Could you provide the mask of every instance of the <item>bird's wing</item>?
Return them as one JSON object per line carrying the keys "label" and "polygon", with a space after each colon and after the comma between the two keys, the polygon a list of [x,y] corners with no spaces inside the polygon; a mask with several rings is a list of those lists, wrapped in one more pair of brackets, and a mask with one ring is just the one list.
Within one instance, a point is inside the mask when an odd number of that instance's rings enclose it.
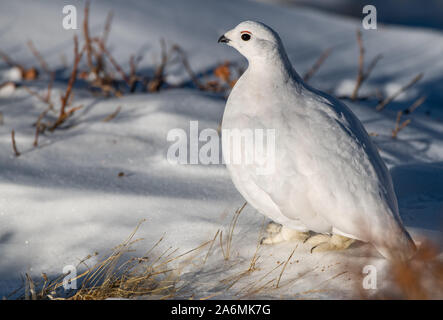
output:
{"label": "bird's wing", "polygon": [[[331,97],[307,89],[295,98],[296,107],[289,105],[282,109],[283,130],[278,140],[277,159],[279,168],[284,168],[286,177],[282,185],[294,191],[292,197],[280,201],[276,195],[272,197],[283,207],[281,212],[288,213],[292,206],[300,209],[299,201],[304,198],[310,202],[303,208],[312,209],[313,213],[319,215],[333,226],[345,233],[355,234],[355,229],[359,224],[373,226],[399,219],[396,199],[389,173],[370,138],[358,119],[345,105]],[[283,154],[278,150],[284,150]]]}

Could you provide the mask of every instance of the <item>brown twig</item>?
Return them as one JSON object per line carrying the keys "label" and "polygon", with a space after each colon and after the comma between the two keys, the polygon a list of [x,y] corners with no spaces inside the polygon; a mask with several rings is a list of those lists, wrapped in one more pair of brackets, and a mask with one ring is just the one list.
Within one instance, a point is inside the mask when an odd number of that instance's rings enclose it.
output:
{"label": "brown twig", "polygon": [[[104,53],[101,47],[100,46],[98,52],[95,50],[93,50],[96,60],[96,65],[95,72],[98,77],[101,71],[103,74],[102,78],[99,82],[103,83],[101,84],[106,84],[106,82],[109,82],[109,78],[108,74],[105,69]],[[106,47],[107,40],[110,32],[113,15],[112,11],[107,15],[101,39],[99,38],[103,44],[103,47]]]}
{"label": "brown twig", "polygon": [[40,95],[39,93],[31,89],[27,86],[26,85],[22,85],[23,88],[30,94],[36,97],[41,101],[49,105],[50,109],[53,109],[53,104],[51,101],[51,91],[55,75],[52,71],[50,81],[48,84],[47,91],[45,95],[45,96]]}
{"label": "brown twig", "polygon": [[36,147],[38,146],[38,141],[40,133],[44,132],[45,128],[46,130],[46,125],[42,124],[41,122],[46,115],[50,110],[53,110],[53,105],[49,98],[49,94],[51,83],[48,86],[48,92],[47,97],[42,97],[41,95],[27,87],[28,86],[23,86],[31,95],[35,96],[42,101],[48,104],[48,106],[39,116],[35,124],[36,129],[35,130],[35,135],[33,144],[35,148]]}
{"label": "brown twig", "polygon": [[2,51],[0,51],[0,56],[5,62],[7,64],[11,67],[15,67],[19,68],[22,73],[24,73],[25,68],[21,65],[12,60],[7,54]]}
{"label": "brown twig", "polygon": [[357,96],[359,87],[360,87],[363,80],[364,68],[364,52],[365,52],[362,41],[361,35],[361,31],[357,29],[357,41],[359,48],[359,65],[356,83],[352,94],[351,97],[352,100],[355,100],[356,96]]}
{"label": "brown twig", "polygon": [[371,62],[365,72],[364,69],[364,60],[365,50],[363,44],[361,31],[357,29],[356,37],[357,35],[357,41],[359,48],[359,65],[357,77],[355,86],[350,98],[353,101],[357,99],[358,95],[358,91],[362,85],[365,80],[367,79],[377,63],[381,59],[382,55],[377,55]]}
{"label": "brown twig", "polygon": [[52,106],[51,99],[51,94],[52,88],[55,78],[55,72],[51,72],[50,75],[50,80],[48,84],[46,96],[45,95],[44,100]]}
{"label": "brown twig", "polygon": [[134,92],[136,87],[137,82],[139,81],[139,77],[137,76],[136,71],[139,61],[140,63],[141,58],[140,56],[135,59],[133,54],[132,56],[131,54],[129,63],[130,67],[130,74],[129,78],[130,84],[130,92]]}
{"label": "brown twig", "polygon": [[316,61],[312,66],[305,74],[303,77],[304,82],[308,82],[313,75],[317,72],[320,67],[328,57],[332,51],[332,48],[329,48],[322,52],[322,53]]}
{"label": "brown twig", "polygon": [[121,106],[118,106],[118,107],[114,112],[103,119],[103,122],[108,122],[112,120],[118,115],[121,110]]}
{"label": "brown twig", "polygon": [[113,18],[113,13],[114,12],[110,11],[107,16],[106,18],[104,30],[102,36],[102,41],[105,46],[110,32],[110,31]]}
{"label": "brown twig", "polygon": [[415,101],[414,102],[410,107],[402,111],[398,111],[396,120],[395,127],[392,131],[392,138],[396,138],[398,135],[398,133],[408,125],[409,125],[411,121],[412,120],[408,119],[401,123],[400,124],[403,114],[409,114],[416,110],[419,106],[423,104],[426,99],[426,96],[422,96]]}
{"label": "brown twig", "polygon": [[45,128],[46,130],[46,125],[42,124],[41,122],[51,108],[52,107],[49,107],[43,111],[39,116],[37,120],[35,125],[36,127],[34,139],[33,146],[36,147],[38,146],[38,142],[40,133],[44,132]]}
{"label": "brown twig", "polygon": [[72,88],[76,80],[77,75],[77,71],[78,65],[80,61],[84,51],[83,48],[79,53],[78,46],[78,41],[77,36],[74,36],[74,62],[73,69],[71,73],[70,80],[69,78],[67,89],[62,99],[62,103],[61,107],[60,114],[61,115],[65,114],[65,109],[72,90]]}
{"label": "brown twig", "polygon": [[84,11],[83,32],[84,37],[87,56],[87,62],[89,67],[92,72],[97,73],[97,71],[94,66],[93,64],[92,57],[93,51],[89,34],[89,15],[90,1],[86,1]]}
{"label": "brown twig", "polygon": [[98,88],[103,91],[102,92],[106,94],[111,93],[115,96],[117,97],[121,97],[122,96],[122,92],[116,89],[112,86],[112,84],[105,83],[98,81],[96,81],[90,84],[92,85],[90,86]]}
{"label": "brown twig", "polygon": [[161,61],[156,70],[154,74],[154,77],[148,82],[147,87],[148,91],[151,92],[158,92],[162,84],[164,83],[165,79],[165,69],[167,64],[170,57],[170,54],[167,53],[166,44],[163,38],[160,40],[161,50]]}
{"label": "brown twig", "polygon": [[77,36],[74,36],[74,63],[73,67],[66,91],[64,96],[61,97],[61,104],[59,116],[57,120],[53,124],[50,128],[50,131],[53,131],[60,125],[79,108],[72,108],[66,113],[66,107],[69,99],[71,95],[72,89],[77,77],[77,73],[78,65],[85,49],[84,46],[80,52],[78,46],[78,40]]}
{"label": "brown twig", "polygon": [[191,67],[186,56],[185,52],[177,45],[173,45],[169,51],[167,50],[165,41],[161,38],[161,61],[156,70],[153,77],[147,84],[147,88],[149,92],[155,92],[159,91],[161,87],[165,82],[166,75],[165,74],[165,70],[168,63],[172,61],[171,58],[174,53],[176,53],[186,71],[197,88],[204,89],[204,86],[201,85]]}
{"label": "brown twig", "polygon": [[14,153],[16,157],[18,157],[22,154],[18,151],[16,144],[15,137],[15,131],[13,130],[12,129],[11,134],[12,146]]}
{"label": "brown twig", "polygon": [[424,96],[426,95],[422,96],[415,101],[414,102],[410,107],[405,110],[404,109],[404,114],[409,114],[416,110],[416,109],[424,103],[427,97],[428,96]]}
{"label": "brown twig", "polygon": [[378,54],[378,55],[374,57],[367,68],[365,73],[364,76],[363,81],[367,79],[378,62],[383,56],[382,54]]}
{"label": "brown twig", "polygon": [[401,116],[402,118],[403,113],[402,111],[398,111],[397,115],[396,122],[394,130],[392,130],[392,137],[395,138],[397,137],[398,132],[407,126],[411,121],[410,119],[405,120],[404,122],[400,124]]}
{"label": "brown twig", "polygon": [[49,74],[53,74],[52,73],[46,62],[34,45],[31,39],[27,43],[28,46],[30,50],[36,58],[38,61],[42,69],[43,70],[47,73]]}
{"label": "brown twig", "polygon": [[100,39],[94,39],[95,41],[99,46],[102,51],[107,57],[117,72],[119,72],[125,82],[130,86],[130,81],[126,74],[122,68],[117,62],[111,54],[106,48],[102,40]]}
{"label": "brown twig", "polygon": [[20,71],[22,77],[26,80],[33,80],[37,78],[38,76],[38,72],[36,68],[32,67],[28,69],[12,60],[7,54],[1,51],[0,52],[0,56],[9,66],[18,68]]}
{"label": "brown twig", "polygon": [[138,58],[136,62],[133,54],[132,56],[131,54],[129,62],[130,68],[130,78],[132,78],[136,76],[136,72],[137,64],[139,60]]}
{"label": "brown twig", "polygon": [[200,89],[204,89],[204,86],[202,86],[195,74],[190,66],[189,62],[185,53],[182,49],[182,48],[177,45],[174,45],[172,49],[179,54],[182,63],[195,86]]}
{"label": "brown twig", "polygon": [[385,99],[376,106],[376,110],[379,111],[383,110],[386,106],[390,103],[399,95],[410,88],[416,83],[423,78],[423,73],[419,73],[421,74],[416,75],[412,80],[393,94]]}

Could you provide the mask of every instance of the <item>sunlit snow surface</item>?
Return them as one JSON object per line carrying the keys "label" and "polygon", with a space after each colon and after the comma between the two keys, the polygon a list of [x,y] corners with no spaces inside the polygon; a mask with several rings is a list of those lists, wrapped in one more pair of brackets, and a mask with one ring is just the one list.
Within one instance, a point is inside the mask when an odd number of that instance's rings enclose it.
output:
{"label": "sunlit snow surface", "polygon": [[[140,220],[146,219],[135,237],[145,238],[135,246],[142,254],[164,235],[163,244],[157,249],[159,253],[171,246],[181,252],[192,249],[213,238],[218,229],[227,230],[232,214],[244,201],[232,184],[224,165],[171,165],[165,158],[170,143],[166,139],[168,131],[174,128],[189,129],[189,121],[198,120],[200,129],[218,127],[225,103],[222,96],[190,88],[165,90],[157,94],[136,94],[118,98],[103,99],[92,96],[86,87],[79,85],[74,90],[76,103],[85,107],[73,117],[70,128],[41,136],[39,148],[33,148],[34,130],[33,124],[46,106],[21,88],[0,97],[0,112],[4,115],[0,130],[0,295],[6,295],[21,284],[20,276],[26,272],[37,277],[44,271],[50,276],[60,275],[65,265],[76,265],[82,258],[96,251],[105,254],[128,236]],[[192,69],[198,73],[208,72],[225,59],[247,65],[233,49],[216,44],[219,36],[242,20],[251,19],[262,21],[279,31],[293,64],[299,73],[305,73],[324,50],[330,47],[334,50],[311,82],[315,87],[341,95],[350,93],[357,72],[358,54],[355,33],[361,22],[310,10],[285,8],[247,1],[114,1],[93,1],[90,25],[93,34],[100,33],[108,10],[115,12],[108,46],[118,61],[127,69],[130,54],[143,54],[140,71],[150,71],[160,59],[159,41],[162,37],[170,44],[177,43],[187,52]],[[417,241],[429,236],[436,242],[441,241],[443,200],[443,34],[435,31],[378,25],[378,31],[363,31],[367,60],[382,52],[383,57],[362,89],[362,94],[379,89],[389,95],[422,71],[424,79],[380,113],[374,111],[375,101],[348,103],[373,137],[391,171],[405,225]],[[240,216],[234,232],[231,259],[225,262],[217,241],[204,267],[198,266],[208,250],[206,246],[195,258],[195,265],[187,264],[182,271],[183,296],[241,298],[254,285],[258,288],[279,277],[281,267],[265,275],[289,257],[296,244],[288,243],[260,248],[257,269],[229,288],[223,280],[233,277],[248,269],[259,239],[264,217],[248,206]],[[378,267],[378,288],[388,287],[386,263],[369,245],[358,244],[343,252],[309,254],[309,247],[299,244],[282,277],[279,289],[264,288],[252,296],[262,298],[332,298],[353,297],[360,291],[362,266],[369,264]],[[1,1],[0,6],[0,49],[25,65],[38,65],[25,43],[31,38],[52,69],[61,68],[61,54],[72,60],[72,36],[82,31],[65,31],[61,24],[63,3],[56,1]],[[394,139],[390,138],[397,111],[406,108],[421,95],[427,95],[426,103],[414,112],[411,124]],[[64,91],[68,74],[59,74],[53,92],[53,101]],[[22,154],[18,159],[13,155],[10,132],[15,129],[17,145]],[[171,80],[185,80],[187,76],[183,69],[170,70]],[[46,80],[27,83],[34,90],[45,92]],[[121,113],[109,123],[101,121],[122,105]],[[71,1],[78,9],[79,28],[83,17],[83,2]],[[10,68],[0,63],[1,81],[10,76]]]}

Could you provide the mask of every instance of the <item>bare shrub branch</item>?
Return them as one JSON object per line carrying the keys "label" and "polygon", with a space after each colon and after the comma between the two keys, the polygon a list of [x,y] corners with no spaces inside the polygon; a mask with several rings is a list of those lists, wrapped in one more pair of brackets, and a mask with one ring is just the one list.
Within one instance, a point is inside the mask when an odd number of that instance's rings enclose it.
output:
{"label": "bare shrub branch", "polygon": [[148,82],[147,87],[148,91],[151,92],[158,92],[160,89],[165,80],[165,69],[167,64],[170,57],[170,54],[167,53],[166,44],[164,39],[160,39],[161,51],[161,59],[160,63],[157,67],[153,78]]}
{"label": "bare shrub branch", "polygon": [[19,68],[22,73],[24,72],[25,68],[21,65],[12,60],[7,54],[2,51],[0,51],[0,56],[4,61],[7,64],[11,67],[15,67]]}
{"label": "bare shrub branch", "polygon": [[181,61],[184,67],[191,79],[195,86],[200,89],[204,88],[205,87],[201,85],[198,79],[190,66],[189,62],[185,53],[182,49],[182,48],[177,45],[173,45],[173,50],[177,52],[179,55],[181,59]]}
{"label": "bare shrub branch", "polygon": [[363,44],[361,31],[357,30],[356,36],[359,49],[359,65],[357,77],[355,86],[350,98],[350,99],[354,101],[358,98],[358,92],[363,83],[367,79],[378,62],[382,57],[382,55],[377,55],[371,62],[366,70],[364,70],[364,62],[365,50]]}
{"label": "bare shrub branch", "polygon": [[324,62],[328,57],[332,51],[332,48],[329,48],[322,52],[322,53],[312,66],[305,74],[303,77],[304,82],[309,82],[309,81],[312,77],[319,69]]}
{"label": "bare shrub branch", "polygon": [[403,92],[407,91],[410,88],[416,83],[422,79],[423,75],[423,73],[419,73],[421,74],[416,75],[413,79],[393,94],[385,99],[376,106],[376,110],[379,111],[383,110],[386,106],[390,103]]}
{"label": "bare shrub branch", "polygon": [[13,130],[12,129],[11,134],[12,146],[15,156],[18,157],[22,154],[18,151],[15,138],[15,131]]}
{"label": "bare shrub branch", "polygon": [[111,63],[116,70],[121,76],[126,83],[130,86],[130,82],[128,77],[121,66],[119,65],[112,55],[106,48],[102,40],[100,39],[94,39],[96,43],[98,43],[99,46],[103,53],[104,53]]}
{"label": "bare shrub branch", "polygon": [[422,96],[415,101],[414,102],[410,107],[402,111],[398,111],[396,120],[395,127],[392,131],[392,138],[397,138],[398,133],[408,125],[409,125],[411,121],[412,120],[408,119],[401,123],[401,119],[404,113],[405,114],[409,114],[416,110],[419,106],[423,104],[426,99],[426,96]]}
{"label": "bare shrub branch", "polygon": [[76,80],[77,76],[78,65],[85,49],[84,46],[81,51],[79,51],[78,44],[78,40],[77,36],[74,36],[74,60],[73,69],[69,80],[65,94],[61,98],[61,104],[59,116],[57,120],[53,123],[49,130],[53,131],[59,126],[66,121],[66,119],[72,115],[75,111],[79,109],[79,107],[73,108],[66,112],[66,107],[70,98],[73,86]]}
{"label": "bare shrub branch", "polygon": [[97,71],[93,63],[92,58],[93,51],[91,41],[89,34],[89,15],[90,1],[86,1],[84,11],[83,32],[84,37],[87,56],[87,62],[89,67],[92,72],[96,73]]}
{"label": "bare shrub branch", "polygon": [[52,73],[52,72],[48,66],[48,65],[42,56],[36,48],[33,43],[31,39],[27,43],[27,45],[31,51],[38,61],[42,69],[42,70],[51,75]]}

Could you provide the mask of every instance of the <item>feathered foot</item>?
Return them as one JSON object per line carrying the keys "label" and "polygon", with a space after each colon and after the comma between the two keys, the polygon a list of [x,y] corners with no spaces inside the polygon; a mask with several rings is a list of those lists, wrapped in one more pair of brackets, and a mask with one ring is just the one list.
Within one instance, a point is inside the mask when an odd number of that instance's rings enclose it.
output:
{"label": "feathered foot", "polygon": [[281,231],[282,225],[272,221],[267,225],[266,230],[266,232],[269,233],[277,233]]}
{"label": "feathered foot", "polygon": [[316,252],[335,251],[347,249],[355,240],[355,239],[350,238],[335,234],[331,236],[323,234],[318,234],[311,237],[304,241],[312,246],[311,253]]}
{"label": "feathered foot", "polygon": [[268,236],[263,238],[261,241],[261,244],[276,244],[281,242],[290,241],[305,241],[309,236],[309,232],[303,232],[297,231],[272,222],[267,226],[266,231],[268,232]]}

